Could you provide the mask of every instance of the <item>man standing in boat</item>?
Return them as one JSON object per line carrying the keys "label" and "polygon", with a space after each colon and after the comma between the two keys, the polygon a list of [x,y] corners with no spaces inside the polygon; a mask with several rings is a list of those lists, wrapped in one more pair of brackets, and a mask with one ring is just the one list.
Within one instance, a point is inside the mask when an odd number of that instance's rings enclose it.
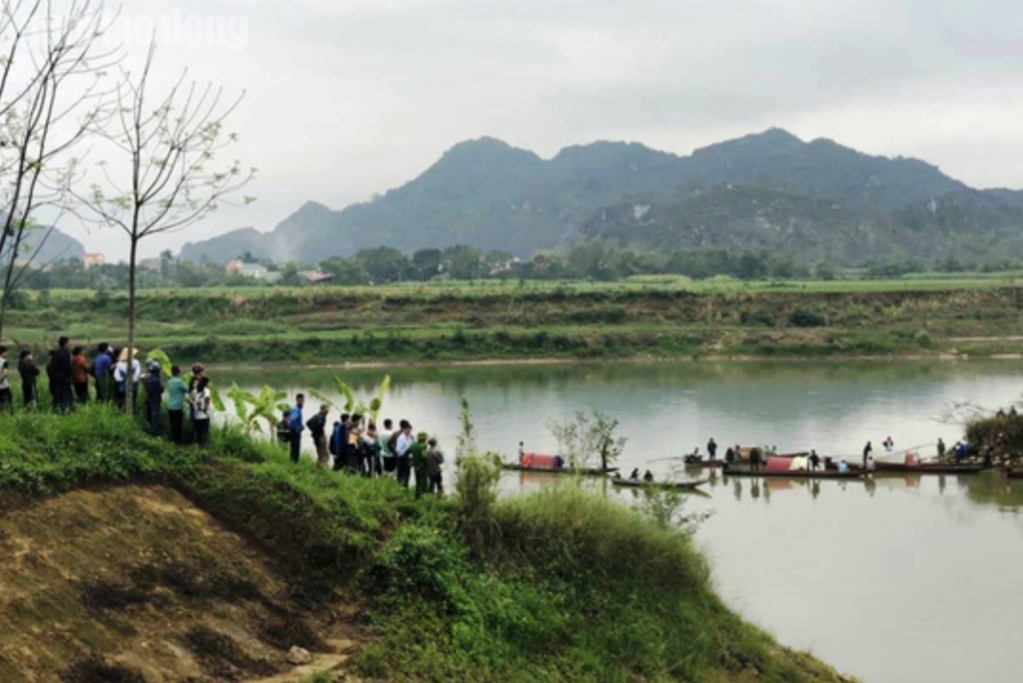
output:
{"label": "man standing in boat", "polygon": [[711,462],[716,461],[716,456],[718,445],[712,437],[707,444],[708,457]]}
{"label": "man standing in boat", "polygon": [[872,442],[868,441],[866,445],[863,450],[863,469],[866,470],[867,469],[868,461],[872,453],[873,453]]}

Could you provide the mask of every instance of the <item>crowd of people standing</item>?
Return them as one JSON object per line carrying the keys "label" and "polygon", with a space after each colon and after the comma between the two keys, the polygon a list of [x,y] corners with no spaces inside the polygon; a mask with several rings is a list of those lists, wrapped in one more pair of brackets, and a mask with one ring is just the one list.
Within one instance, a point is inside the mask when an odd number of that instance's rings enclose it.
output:
{"label": "crowd of people standing", "polygon": [[391,419],[385,419],[380,429],[372,418],[359,414],[341,414],[338,420],[328,427],[330,407],[325,405],[307,420],[304,415],[305,396],[298,393],[293,404],[284,413],[278,425],[278,440],[288,447],[292,461],[297,464],[302,458],[303,433],[308,429],[315,450],[317,466],[322,469],[328,468],[364,477],[394,477],[400,485],[409,489],[414,475],[415,494],[417,498],[427,494],[443,496],[442,467],[445,459],[437,441],[424,432],[415,433],[409,420],[401,420],[396,429]]}
{"label": "crowd of people standing", "polygon": [[[185,444],[185,411],[189,413],[192,426],[192,440],[201,446],[207,445],[212,414],[212,398],[204,366],[195,364],[187,379],[178,365],[173,367],[165,387],[163,366],[153,361],[147,363],[145,375],[137,350],[116,349],[105,343],[98,344],[90,361],[81,346],[72,346],[68,337],[61,337],[52,351],[44,368],[40,368],[31,350],[25,348],[19,352],[17,371],[21,379],[23,408],[30,410],[39,409],[39,378],[45,370],[51,406],[56,412],[65,413],[90,402],[111,403],[124,410],[131,399],[136,409],[144,409],[151,432],[158,436],[162,434],[164,422],[163,411],[165,393],[170,439],[178,444]],[[0,411],[14,412],[15,405],[10,383],[13,370],[8,359],[8,348],[0,344]]]}

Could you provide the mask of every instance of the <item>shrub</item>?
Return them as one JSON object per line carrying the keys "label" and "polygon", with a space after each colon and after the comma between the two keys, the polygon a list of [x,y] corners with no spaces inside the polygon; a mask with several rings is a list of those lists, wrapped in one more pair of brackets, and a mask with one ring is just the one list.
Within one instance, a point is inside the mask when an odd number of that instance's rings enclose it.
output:
{"label": "shrub", "polygon": [[789,315],[789,325],[794,327],[805,328],[822,327],[826,325],[826,318],[820,313],[811,309],[799,308]]}

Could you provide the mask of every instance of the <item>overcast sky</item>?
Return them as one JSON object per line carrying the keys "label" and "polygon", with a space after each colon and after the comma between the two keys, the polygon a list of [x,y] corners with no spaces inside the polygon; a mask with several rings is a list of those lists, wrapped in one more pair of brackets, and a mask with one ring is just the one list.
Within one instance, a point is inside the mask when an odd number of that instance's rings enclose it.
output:
{"label": "overcast sky", "polygon": [[[725,139],[779,125],[806,139],[828,137],[871,154],[917,156],[974,186],[1023,186],[1023,3],[1013,0],[424,0],[129,0],[120,29],[138,56],[148,19],[162,29],[158,71],[168,79],[188,65],[192,77],[248,93],[231,124],[242,138],[234,153],[246,164],[260,168],[260,177],[247,191],[259,200],[245,209],[227,210],[188,231],[153,239],[143,250],[149,255],[240,226],[269,230],[310,199],[338,209],[413,179],[457,141],[489,135],[549,157],[565,146],[601,139],[634,141],[679,154]],[[90,249],[120,256],[121,235],[73,231]]]}

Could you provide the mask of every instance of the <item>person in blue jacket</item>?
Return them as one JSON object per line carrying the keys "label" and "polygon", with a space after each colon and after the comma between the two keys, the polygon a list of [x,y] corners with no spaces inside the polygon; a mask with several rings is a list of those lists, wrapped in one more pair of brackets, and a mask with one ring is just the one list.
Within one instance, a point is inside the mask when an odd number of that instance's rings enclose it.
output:
{"label": "person in blue jacket", "polygon": [[301,436],[304,429],[303,409],[305,398],[304,394],[298,394],[295,400],[295,404],[288,413],[288,419],[290,455],[292,462],[297,464],[300,460],[301,452]]}
{"label": "person in blue jacket", "polygon": [[112,373],[113,359],[109,343],[101,343],[98,347],[98,353],[93,364],[93,373],[95,380],[96,388],[97,402],[107,402],[111,400],[110,391],[110,377]]}

